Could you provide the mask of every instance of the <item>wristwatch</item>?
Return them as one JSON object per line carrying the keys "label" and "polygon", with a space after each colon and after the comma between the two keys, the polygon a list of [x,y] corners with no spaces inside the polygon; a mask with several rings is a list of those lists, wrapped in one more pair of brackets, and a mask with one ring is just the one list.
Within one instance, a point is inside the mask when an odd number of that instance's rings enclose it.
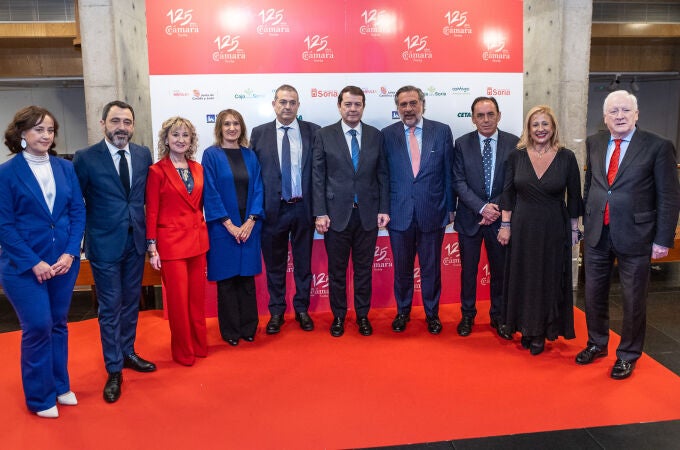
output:
{"label": "wristwatch", "polygon": [[249,219],[255,222],[259,219],[258,218],[256,215],[252,215],[252,214],[248,216],[248,220]]}

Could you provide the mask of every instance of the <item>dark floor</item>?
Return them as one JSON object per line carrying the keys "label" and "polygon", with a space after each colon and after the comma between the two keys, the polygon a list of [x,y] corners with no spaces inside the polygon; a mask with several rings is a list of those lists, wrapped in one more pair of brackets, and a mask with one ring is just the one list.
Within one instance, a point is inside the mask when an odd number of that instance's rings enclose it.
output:
{"label": "dark floor", "polygon": [[[614,449],[618,450],[637,449],[680,449],[680,420],[674,421],[568,430],[438,442],[389,447],[383,448],[396,449],[433,449],[480,450],[547,449],[553,450],[572,449]],[[647,332],[644,352],[680,376],[680,263],[666,263],[653,266],[647,310]],[[90,291],[75,291],[69,315],[69,321],[78,321],[96,317],[96,311]],[[18,330],[19,325],[12,307],[4,296],[0,294],[0,332]],[[618,280],[615,273],[610,298],[611,327],[616,332],[620,327],[622,313]],[[579,308],[583,308],[583,293],[580,287],[576,292],[576,303]]]}

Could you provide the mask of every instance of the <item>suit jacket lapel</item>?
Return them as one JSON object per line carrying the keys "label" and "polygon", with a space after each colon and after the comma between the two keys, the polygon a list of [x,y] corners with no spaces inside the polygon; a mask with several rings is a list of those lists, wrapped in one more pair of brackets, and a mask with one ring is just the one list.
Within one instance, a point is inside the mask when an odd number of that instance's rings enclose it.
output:
{"label": "suit jacket lapel", "polygon": [[[343,154],[342,159],[344,159],[354,173],[354,169],[351,157],[351,148],[349,148],[341,125],[341,122],[337,122],[335,128],[336,131],[335,136],[336,142],[336,146]],[[362,131],[361,139],[361,143],[358,167],[357,168],[357,173],[361,163],[361,148],[365,148],[363,147],[365,135]],[[362,130],[363,132],[363,125]]]}
{"label": "suit jacket lapel", "polygon": [[426,119],[423,119],[423,125],[421,138],[420,159],[420,168],[427,164],[430,158],[432,151],[433,147],[433,143],[435,139],[434,132],[434,128],[433,124]]}
{"label": "suit jacket lapel", "polygon": [[[493,193],[502,191],[503,187],[500,181],[503,177],[504,165],[507,153],[511,150],[504,138],[499,130],[498,135],[498,140],[496,144],[496,153],[494,171],[494,178],[492,182],[492,198],[495,194]],[[480,162],[478,167],[482,168],[482,163],[481,150],[475,153],[479,156]],[[480,174],[483,180],[483,170]],[[476,148],[480,148],[478,144]]]}
{"label": "suit jacket lapel", "polygon": [[302,148],[301,163],[301,173],[304,173],[306,167],[308,163],[312,158],[311,157],[312,146],[305,143],[312,139],[311,135],[309,128],[305,125],[298,121],[300,129],[301,144]]}
{"label": "suit jacket lapel", "polygon": [[49,216],[51,215],[43,194],[39,184],[23,155],[19,154],[13,158],[15,169],[20,181],[25,185],[27,189],[36,199],[42,207],[44,212]]}
{"label": "suit jacket lapel", "polygon": [[[125,191],[120,181],[120,177],[112,157],[106,144],[105,140],[102,140],[98,149],[100,157],[101,163],[106,168],[110,175],[114,180],[118,180],[118,183],[114,183],[119,187],[120,192],[123,197],[126,197]],[[133,163],[133,181],[135,176],[134,163]],[[134,187],[134,182],[132,184]]]}
{"label": "suit jacket lapel", "polygon": [[66,197],[63,191],[64,188],[61,186],[65,186],[68,182],[61,166],[53,159],[55,157],[50,157],[50,162],[54,178],[56,191],[55,200],[53,207],[52,215],[56,217],[66,205]]}
{"label": "suit jacket lapel", "polygon": [[[159,162],[160,166],[162,169],[171,186],[175,189],[186,203],[193,208],[196,206],[188,192],[186,186],[179,175],[177,170],[172,163],[169,158],[166,157]],[[192,170],[192,175],[196,175],[193,172]]]}
{"label": "suit jacket lapel", "polygon": [[641,144],[643,143],[643,139],[640,134],[636,131],[633,135],[629,143],[624,156],[619,165],[614,181],[612,185],[621,177],[623,173],[632,163],[632,162],[642,154],[641,149],[645,147]]}
{"label": "suit jacket lapel", "polygon": [[132,174],[131,189],[130,193],[140,184],[145,184],[145,178],[141,175],[143,171],[142,168],[144,163],[142,158],[136,148],[133,152],[133,144],[129,144],[129,147],[131,156]]}
{"label": "suit jacket lapel", "polygon": [[271,126],[266,128],[265,131],[266,135],[262,137],[265,143],[271,143],[267,147],[271,149],[270,152],[270,157],[272,158],[281,173],[281,163],[279,158],[278,149],[276,120],[271,123]]}

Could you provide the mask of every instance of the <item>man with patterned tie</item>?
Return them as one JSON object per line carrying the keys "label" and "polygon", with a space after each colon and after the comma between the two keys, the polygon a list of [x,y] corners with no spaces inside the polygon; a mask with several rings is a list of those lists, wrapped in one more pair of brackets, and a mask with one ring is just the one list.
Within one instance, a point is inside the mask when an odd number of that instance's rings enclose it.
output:
{"label": "man with patterned tie", "polygon": [[478,268],[482,243],[486,250],[491,278],[490,289],[490,324],[502,338],[509,340],[513,338],[504,327],[505,307],[503,293],[505,257],[506,248],[498,243],[497,236],[501,222],[498,204],[503,190],[506,160],[509,154],[514,151],[519,138],[514,135],[497,129],[501,116],[495,97],[477,97],[471,105],[472,121],[477,129],[458,138],[455,143],[454,156],[454,186],[458,199],[454,228],[457,232],[461,257],[461,308],[462,318],[457,328],[458,335],[467,336],[471,333],[477,312],[476,301]]}
{"label": "man with patterned tie", "polygon": [[620,278],[623,310],[623,321],[620,344],[616,350],[616,361],[609,375],[614,379],[623,379],[630,376],[643,349],[646,324],[646,302],[651,259],[664,258],[673,245],[680,204],[680,195],[673,144],[669,140],[637,128],[638,108],[636,97],[625,90],[611,92],[604,101],[603,113],[608,132],[602,132],[586,138],[587,164],[584,186],[584,228],[585,308],[588,331],[587,347],[576,356],[576,364],[585,365],[608,355],[609,325],[608,303],[612,269],[616,259]]}
{"label": "man with patterned tie", "polygon": [[354,86],[345,86],[338,96],[338,109],[342,120],[317,131],[313,148],[312,182],[313,188],[313,212],[316,217],[315,224],[318,233],[323,234],[328,257],[330,304],[334,317],[330,330],[331,336],[338,337],[343,336],[347,309],[346,275],[351,252],[354,277],[354,306],[359,333],[365,336],[372,335],[372,327],[368,318],[372,288],[372,269],[378,230],[389,222],[389,204],[388,177],[383,145],[383,135],[378,129],[361,122],[365,103],[365,94],[361,88]]}
{"label": "man with patterned tie", "polygon": [[295,292],[292,301],[296,319],[304,331],[312,331],[315,325],[309,315],[311,278],[311,262],[314,228],[311,204],[312,147],[314,134],[320,127],[316,124],[298,119],[297,114],[300,104],[297,90],[292,86],[285,84],[277,88],[272,105],[276,116],[275,120],[256,127],[252,131],[250,143],[259,160],[264,188],[264,205],[265,213],[261,238],[263,259],[265,263],[269,296],[269,309],[271,317],[266,327],[266,334],[277,334],[284,322],[284,314],[286,310],[286,278],[288,262],[288,246],[289,238],[292,251]]}
{"label": "man with patterned tie", "polygon": [[441,249],[446,225],[452,221],[455,208],[452,180],[453,146],[452,134],[448,125],[423,118],[425,107],[425,96],[421,89],[408,85],[397,90],[394,99],[401,120],[383,129],[390,182],[390,202],[393,207],[389,230],[390,239],[394,260],[394,292],[397,304],[397,313],[392,325],[393,332],[404,332],[409,321],[414,292],[414,265],[417,253],[420,265],[421,291],[429,333],[439,334],[443,328],[438,314],[441,289]]}
{"label": "man with patterned tie", "polygon": [[104,106],[101,123],[105,138],[97,144],[76,152],[73,161],[86,205],[85,252],[92,269],[99,304],[98,317],[105,365],[108,375],[103,394],[105,401],[112,403],[121,395],[122,371],[123,367],[142,372],[156,371],[156,366],[137,355],[134,348],[146,248],[146,236],[144,204],[147,173],[152,160],[149,148],[129,143],[134,131],[134,111],[130,105],[121,101],[113,101]]}

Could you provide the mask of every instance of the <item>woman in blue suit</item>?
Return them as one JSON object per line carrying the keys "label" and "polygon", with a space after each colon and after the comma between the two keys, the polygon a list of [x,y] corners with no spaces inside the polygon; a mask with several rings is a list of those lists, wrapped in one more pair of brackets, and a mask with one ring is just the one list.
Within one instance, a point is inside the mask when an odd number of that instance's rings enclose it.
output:
{"label": "woman in blue suit", "polygon": [[5,144],[15,156],[0,166],[0,282],[20,321],[22,329],[21,360],[23,386],[28,409],[41,417],[58,418],[57,404],[76,405],[76,395],[71,391],[67,366],[68,337],[67,316],[73,289],[80,265],[80,247],[85,225],[85,207],[77,178],[71,162],[56,157],[54,138],[57,134],[58,124],[50,112],[37,106],[29,106],[17,112],[5,133]]}
{"label": "woman in blue suit", "polygon": [[204,207],[209,236],[210,248],[207,255],[208,279],[217,282],[218,321],[222,338],[233,346],[238,345],[240,338],[252,343],[258,326],[258,315],[254,276],[261,272],[260,234],[261,224],[260,220],[263,216],[263,187],[258,160],[254,152],[247,148],[248,143],[245,123],[241,114],[233,109],[220,111],[215,124],[215,144],[204,151],[202,162],[204,169]]}

